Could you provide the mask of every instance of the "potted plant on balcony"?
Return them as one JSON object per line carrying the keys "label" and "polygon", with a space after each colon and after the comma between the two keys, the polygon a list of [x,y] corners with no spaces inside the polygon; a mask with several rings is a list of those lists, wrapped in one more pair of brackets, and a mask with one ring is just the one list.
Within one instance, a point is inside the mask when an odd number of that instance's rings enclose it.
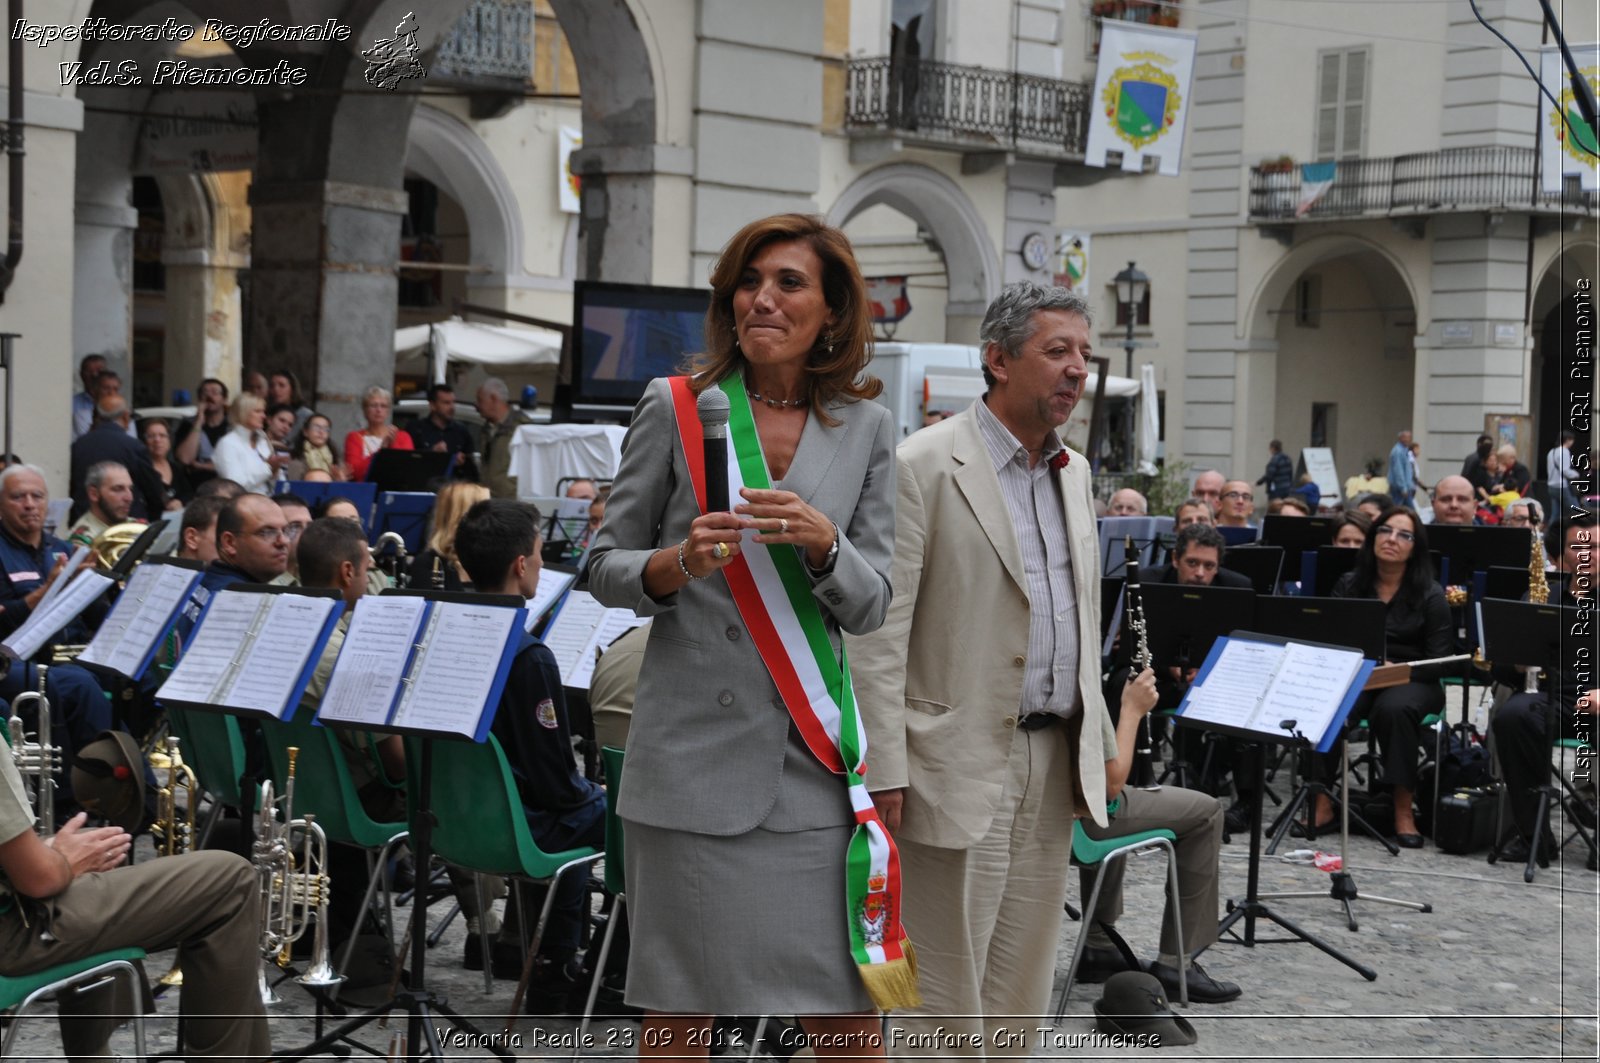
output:
{"label": "potted plant on balcony", "polygon": [[1288,155],[1281,155],[1277,157],[1264,160],[1256,167],[1261,174],[1284,174],[1293,172],[1295,165],[1293,158]]}
{"label": "potted plant on balcony", "polygon": [[1265,212],[1272,215],[1292,215],[1297,198],[1296,181],[1296,164],[1291,156],[1283,155],[1276,158],[1263,160],[1256,169],[1262,176],[1262,187],[1265,194]]}

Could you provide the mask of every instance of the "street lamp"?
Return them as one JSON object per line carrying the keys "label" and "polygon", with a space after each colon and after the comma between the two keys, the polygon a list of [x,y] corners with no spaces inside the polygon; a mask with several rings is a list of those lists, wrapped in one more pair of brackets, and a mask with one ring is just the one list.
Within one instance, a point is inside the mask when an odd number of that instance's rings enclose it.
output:
{"label": "street lamp", "polygon": [[1138,344],[1135,338],[1135,330],[1138,308],[1145,298],[1149,284],[1149,278],[1138,269],[1133,261],[1129,261],[1127,268],[1119,272],[1113,279],[1119,305],[1125,310],[1127,325],[1124,347],[1127,361],[1127,377],[1132,378],[1133,353]]}

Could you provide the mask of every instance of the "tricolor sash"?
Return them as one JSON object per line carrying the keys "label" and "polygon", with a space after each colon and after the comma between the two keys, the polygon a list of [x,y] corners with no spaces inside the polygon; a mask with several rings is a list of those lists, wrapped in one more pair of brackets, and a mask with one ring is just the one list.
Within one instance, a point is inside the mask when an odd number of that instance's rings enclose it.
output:
{"label": "tricolor sash", "polygon": [[[846,858],[847,916],[852,951],[865,986],[877,1007],[883,1011],[920,1005],[914,951],[900,921],[900,865],[897,851],[865,787],[867,737],[856,707],[847,659],[835,653],[799,553],[790,545],[747,542],[722,572],[745,626],[807,747],[827,769],[845,778],[856,821]],[[737,499],[740,488],[771,489],[767,466],[742,380],[736,373],[720,384],[730,401],[728,477],[730,499]],[[699,508],[706,512],[706,487],[702,430],[687,376],[670,378],[676,423]]]}

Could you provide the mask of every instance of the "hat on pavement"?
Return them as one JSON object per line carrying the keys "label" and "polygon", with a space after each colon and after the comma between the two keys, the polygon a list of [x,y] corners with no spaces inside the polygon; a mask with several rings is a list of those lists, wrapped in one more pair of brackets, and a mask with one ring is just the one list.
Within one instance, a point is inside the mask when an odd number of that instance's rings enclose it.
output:
{"label": "hat on pavement", "polygon": [[1105,982],[1101,998],[1094,1003],[1097,1031],[1106,1034],[1158,1036],[1160,1046],[1191,1045],[1196,1043],[1197,1037],[1193,1026],[1186,1020],[1174,1014],[1160,982],[1147,972],[1125,971],[1113,975]]}
{"label": "hat on pavement", "polygon": [[137,745],[129,734],[119,731],[105,731],[94,741],[84,746],[72,760],[71,777],[74,799],[87,811],[132,834],[137,832],[145,817],[145,784],[143,760]]}

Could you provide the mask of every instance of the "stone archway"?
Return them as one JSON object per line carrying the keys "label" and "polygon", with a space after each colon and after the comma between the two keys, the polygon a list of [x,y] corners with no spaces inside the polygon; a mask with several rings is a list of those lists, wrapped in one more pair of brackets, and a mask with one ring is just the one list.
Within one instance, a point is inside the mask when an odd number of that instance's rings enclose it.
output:
{"label": "stone archway", "polygon": [[524,239],[520,207],[510,180],[482,139],[460,120],[426,105],[417,107],[412,116],[405,167],[446,191],[465,211],[471,235],[474,260],[492,270],[489,276],[477,278],[477,282],[488,287],[505,287],[509,279],[521,275]]}
{"label": "stone archway", "polygon": [[1600,261],[1600,246],[1592,240],[1564,241],[1535,266],[1529,321],[1531,334],[1530,387],[1529,408],[1534,417],[1535,453],[1522,456],[1538,480],[1545,479],[1544,455],[1554,446],[1566,421],[1573,383],[1563,375],[1561,344],[1575,344],[1581,329],[1579,322],[1579,279],[1586,278],[1590,287],[1589,306],[1593,305],[1596,276],[1595,262]]}
{"label": "stone archway", "polygon": [[948,177],[929,167],[912,163],[895,163],[868,171],[845,188],[826,215],[831,224],[842,227],[854,215],[874,205],[886,205],[918,222],[935,238],[943,252],[948,282],[948,300],[946,310],[946,338],[952,341],[976,342],[977,328],[989,303],[1000,291],[1002,274],[1000,260],[980,214],[962,189]]}

